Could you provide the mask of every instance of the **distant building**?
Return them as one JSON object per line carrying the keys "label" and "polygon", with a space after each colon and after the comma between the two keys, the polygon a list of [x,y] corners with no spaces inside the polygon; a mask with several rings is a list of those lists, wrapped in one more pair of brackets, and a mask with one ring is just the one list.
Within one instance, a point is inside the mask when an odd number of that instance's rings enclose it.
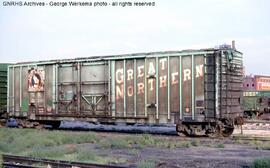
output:
{"label": "distant building", "polygon": [[263,76],[255,75],[254,77],[256,86],[256,90],[265,91],[270,91],[270,76]]}
{"label": "distant building", "polygon": [[243,90],[246,91],[270,91],[270,76],[251,75],[246,75],[248,76],[244,76],[243,83]]}
{"label": "distant building", "polygon": [[243,90],[246,91],[255,91],[256,89],[256,85],[255,78],[251,75],[247,76],[244,76],[243,83]]}

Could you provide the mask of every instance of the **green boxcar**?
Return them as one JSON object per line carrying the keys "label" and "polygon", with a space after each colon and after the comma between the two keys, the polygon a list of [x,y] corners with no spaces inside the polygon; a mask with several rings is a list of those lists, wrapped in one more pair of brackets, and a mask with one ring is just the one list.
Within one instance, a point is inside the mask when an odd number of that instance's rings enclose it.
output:
{"label": "green boxcar", "polygon": [[214,136],[219,135],[228,136],[233,132],[234,124],[241,125],[243,113],[241,101],[242,97],[242,53],[230,48],[210,49],[157,52],[102,56],[71,59],[33,62],[29,63],[19,63],[9,66],[9,84],[7,109],[9,117],[24,119],[53,125],[57,128],[62,120],[75,120],[113,124],[118,123],[139,124],[169,124],[177,125],[177,131],[186,135],[205,135]]}
{"label": "green boxcar", "polygon": [[5,111],[6,113],[7,97],[7,75],[8,65],[10,64],[2,64],[4,63],[0,64],[0,108],[1,112],[0,110],[0,115],[4,113]]}
{"label": "green boxcar", "polygon": [[255,118],[264,113],[266,113],[270,112],[270,91],[247,91],[243,92],[243,104],[245,116],[247,118]]}

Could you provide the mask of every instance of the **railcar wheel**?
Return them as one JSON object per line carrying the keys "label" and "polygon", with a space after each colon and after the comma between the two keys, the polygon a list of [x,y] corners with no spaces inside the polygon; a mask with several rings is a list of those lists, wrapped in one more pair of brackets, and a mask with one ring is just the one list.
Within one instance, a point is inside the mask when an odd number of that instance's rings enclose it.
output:
{"label": "railcar wheel", "polygon": [[224,118],[222,120],[221,118],[220,131],[221,135],[224,137],[228,137],[233,133],[234,129],[234,125],[233,120],[228,119]]}
{"label": "railcar wheel", "polygon": [[215,138],[220,137],[220,130],[218,129],[213,132],[207,133],[206,134],[207,136],[211,138]]}
{"label": "railcar wheel", "polygon": [[228,137],[233,133],[234,129],[235,128],[228,127],[224,127],[226,128],[222,128],[224,129],[220,132],[223,137]]}

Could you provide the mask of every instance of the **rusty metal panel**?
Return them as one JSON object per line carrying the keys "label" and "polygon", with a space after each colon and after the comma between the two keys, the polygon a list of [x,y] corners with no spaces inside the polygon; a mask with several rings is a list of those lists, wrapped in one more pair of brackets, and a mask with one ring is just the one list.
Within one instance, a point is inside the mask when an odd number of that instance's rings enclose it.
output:
{"label": "rusty metal panel", "polygon": [[225,51],[220,51],[219,58],[220,56],[220,61],[218,70],[220,70],[215,73],[219,75],[219,84],[220,82],[218,94],[219,92],[219,94],[217,98],[219,101],[219,108],[221,115],[221,117],[228,117],[232,118],[243,115],[243,111],[241,107],[242,91],[242,82],[243,78],[242,69],[243,68],[242,61],[242,54],[236,52],[232,50],[223,50]]}
{"label": "rusty metal panel", "polygon": [[120,117],[124,115],[124,94],[125,96],[124,90],[125,92],[124,85],[124,61],[116,61],[115,64],[115,95],[116,99],[115,100],[115,112],[116,112],[115,116]]}
{"label": "rusty metal panel", "polygon": [[195,98],[195,117],[202,119],[204,117],[204,113],[203,115],[205,109],[203,108],[205,107],[204,102],[204,82],[204,55],[199,55],[201,56],[195,56],[194,60],[195,62],[194,72],[195,78]]}
{"label": "rusty metal panel", "polygon": [[29,67],[28,74],[28,91],[31,92],[43,92],[44,90],[44,83],[45,73],[44,66],[41,66],[37,67]]}
{"label": "rusty metal panel", "polygon": [[183,56],[182,59],[182,108],[183,116],[191,116],[192,114],[192,72],[192,62],[191,56]]}
{"label": "rusty metal panel", "polygon": [[180,99],[179,86],[180,82],[179,70],[180,62],[179,57],[171,57],[170,60],[170,83],[171,87],[170,92],[170,111],[173,112],[179,112],[180,108],[180,103],[179,97]]}
{"label": "rusty metal panel", "polygon": [[38,114],[45,114],[45,96],[44,92],[45,90],[44,86],[45,78],[45,66],[39,66],[37,67],[29,67],[28,72],[28,87],[29,97],[30,111],[35,112]]}
{"label": "rusty metal panel", "polygon": [[162,57],[158,59],[158,79],[158,94],[159,102],[158,101],[159,108],[158,106],[159,112],[159,120],[163,120],[163,123],[166,118],[167,118],[168,110],[168,61],[166,57]]}
{"label": "rusty metal panel", "polygon": [[214,118],[215,116],[215,104],[216,100],[215,98],[216,94],[215,89],[216,80],[215,78],[216,76],[215,71],[216,65],[215,60],[215,56],[209,54],[205,56],[205,61],[204,84],[205,82],[204,86],[205,92],[204,96],[205,104],[205,116],[208,118]]}
{"label": "rusty metal panel", "polygon": [[137,59],[136,63],[137,65],[136,72],[137,76],[136,80],[137,78],[136,100],[137,104],[136,105],[137,112],[137,116],[144,116],[145,114],[145,82],[145,68],[144,63],[145,65],[145,60],[143,59]]}
{"label": "rusty metal panel", "polygon": [[147,86],[146,90],[147,94],[147,100],[146,104],[148,117],[153,122],[157,121],[156,120],[156,100],[156,59],[154,58],[147,58],[146,65],[146,80]]}
{"label": "rusty metal panel", "polygon": [[126,63],[126,67],[125,72],[126,76],[125,81],[126,79],[126,92],[125,90],[126,96],[126,116],[129,117],[133,117],[134,115],[134,78],[137,76],[134,76],[134,60],[127,60]]}

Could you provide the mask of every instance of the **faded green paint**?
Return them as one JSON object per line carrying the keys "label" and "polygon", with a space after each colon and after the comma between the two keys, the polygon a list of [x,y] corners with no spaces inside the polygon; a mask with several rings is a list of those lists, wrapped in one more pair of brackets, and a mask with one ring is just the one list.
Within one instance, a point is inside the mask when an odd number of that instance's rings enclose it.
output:
{"label": "faded green paint", "polygon": [[7,102],[7,77],[8,65],[10,64],[0,64],[0,108],[2,109],[6,108]]}
{"label": "faded green paint", "polygon": [[28,112],[29,108],[28,102],[30,101],[28,99],[24,99],[22,100],[21,111],[24,112]]}
{"label": "faded green paint", "polygon": [[49,106],[52,106],[53,105],[53,101],[51,100],[47,100],[46,104]]}

